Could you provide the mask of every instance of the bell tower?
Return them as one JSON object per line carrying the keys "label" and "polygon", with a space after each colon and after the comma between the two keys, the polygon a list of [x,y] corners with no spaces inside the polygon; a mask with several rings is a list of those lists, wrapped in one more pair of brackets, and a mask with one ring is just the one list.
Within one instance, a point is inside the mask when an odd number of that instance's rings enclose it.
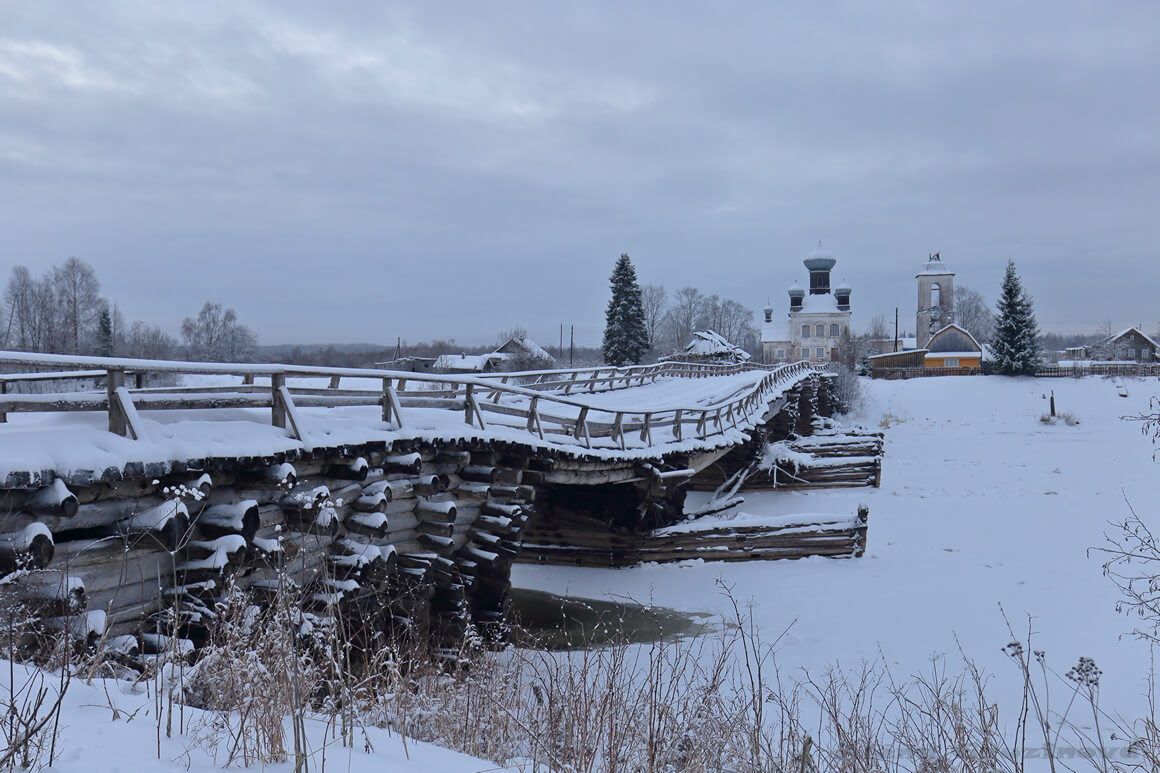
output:
{"label": "bell tower", "polygon": [[917,347],[921,349],[926,347],[933,333],[948,325],[955,322],[954,309],[954,274],[941,260],[940,253],[936,252],[929,256],[923,270],[916,275],[918,295],[916,323]]}

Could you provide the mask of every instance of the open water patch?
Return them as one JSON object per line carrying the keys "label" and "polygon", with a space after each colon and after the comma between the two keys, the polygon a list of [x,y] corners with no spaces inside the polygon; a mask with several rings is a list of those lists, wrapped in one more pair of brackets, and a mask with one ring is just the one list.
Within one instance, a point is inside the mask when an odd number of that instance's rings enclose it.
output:
{"label": "open water patch", "polygon": [[688,613],[668,608],[641,604],[630,601],[575,598],[527,588],[512,588],[509,597],[509,613],[512,624],[511,640],[516,646],[548,650],[566,650],[687,639],[709,631],[711,615],[700,613]]}

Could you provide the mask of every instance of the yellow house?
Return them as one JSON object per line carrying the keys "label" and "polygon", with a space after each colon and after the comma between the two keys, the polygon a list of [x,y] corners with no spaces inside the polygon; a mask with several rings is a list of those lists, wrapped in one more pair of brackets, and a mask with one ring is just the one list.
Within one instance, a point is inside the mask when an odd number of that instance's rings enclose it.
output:
{"label": "yellow house", "polygon": [[980,367],[983,352],[982,347],[967,330],[955,324],[949,324],[934,333],[927,344],[924,362],[925,368],[971,368],[976,369]]}

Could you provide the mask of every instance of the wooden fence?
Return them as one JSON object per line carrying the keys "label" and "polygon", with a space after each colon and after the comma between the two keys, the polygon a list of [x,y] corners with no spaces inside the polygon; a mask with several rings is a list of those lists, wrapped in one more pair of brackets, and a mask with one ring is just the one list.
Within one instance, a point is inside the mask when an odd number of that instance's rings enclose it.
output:
{"label": "wooden fence", "polygon": [[[505,418],[494,423],[525,430],[542,440],[551,439],[585,446],[627,449],[629,436],[638,436],[642,446],[681,441],[689,437],[703,438],[759,419],[770,399],[815,371],[808,362],[776,366],[667,363],[629,368],[594,368],[506,374],[490,378],[444,374],[422,374],[371,369],[313,367],[271,364],[200,363],[0,352],[0,366],[69,370],[70,377],[104,375],[106,391],[8,395],[0,396],[0,421],[7,421],[7,413],[21,411],[108,411],[109,431],[136,439],[143,435],[138,410],[269,408],[272,423],[301,441],[299,407],[380,406],[382,420],[401,428],[404,424],[401,408],[434,408],[462,411],[466,424],[486,429],[485,413]],[[647,411],[594,407],[576,398],[575,394],[638,386],[661,377],[702,378],[758,371],[765,375],[749,389],[712,404]],[[193,374],[241,376],[242,385],[145,388],[144,374],[188,375]],[[342,379],[373,379],[381,382],[381,389],[343,389]],[[291,386],[289,379],[329,378],[328,387]],[[520,377],[533,379],[539,389],[510,383]],[[49,372],[21,378],[56,377]],[[136,387],[127,386],[126,377],[133,376]],[[255,383],[257,378],[268,379],[269,385]],[[667,430],[669,438],[656,436]]]}
{"label": "wooden fence", "polygon": [[980,367],[944,367],[940,368],[926,367],[901,367],[897,368],[872,368],[872,378],[891,379],[905,379],[921,377],[981,375],[982,371]]}
{"label": "wooden fence", "polygon": [[1110,363],[1086,362],[1082,365],[1075,365],[1067,366],[1051,365],[1043,367],[1036,371],[1036,377],[1055,378],[1071,377],[1076,378],[1088,375],[1102,376],[1139,377],[1160,376],[1160,364],[1152,363]]}

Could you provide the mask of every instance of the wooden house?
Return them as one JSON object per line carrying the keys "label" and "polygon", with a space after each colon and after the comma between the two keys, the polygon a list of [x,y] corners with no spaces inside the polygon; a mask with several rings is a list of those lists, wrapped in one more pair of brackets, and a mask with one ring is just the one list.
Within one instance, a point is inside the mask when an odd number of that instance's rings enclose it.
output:
{"label": "wooden house", "polygon": [[1107,338],[1103,342],[1087,347],[1090,359],[1104,361],[1128,361],[1140,363],[1152,363],[1157,362],[1157,350],[1158,344],[1136,327],[1131,327]]}

